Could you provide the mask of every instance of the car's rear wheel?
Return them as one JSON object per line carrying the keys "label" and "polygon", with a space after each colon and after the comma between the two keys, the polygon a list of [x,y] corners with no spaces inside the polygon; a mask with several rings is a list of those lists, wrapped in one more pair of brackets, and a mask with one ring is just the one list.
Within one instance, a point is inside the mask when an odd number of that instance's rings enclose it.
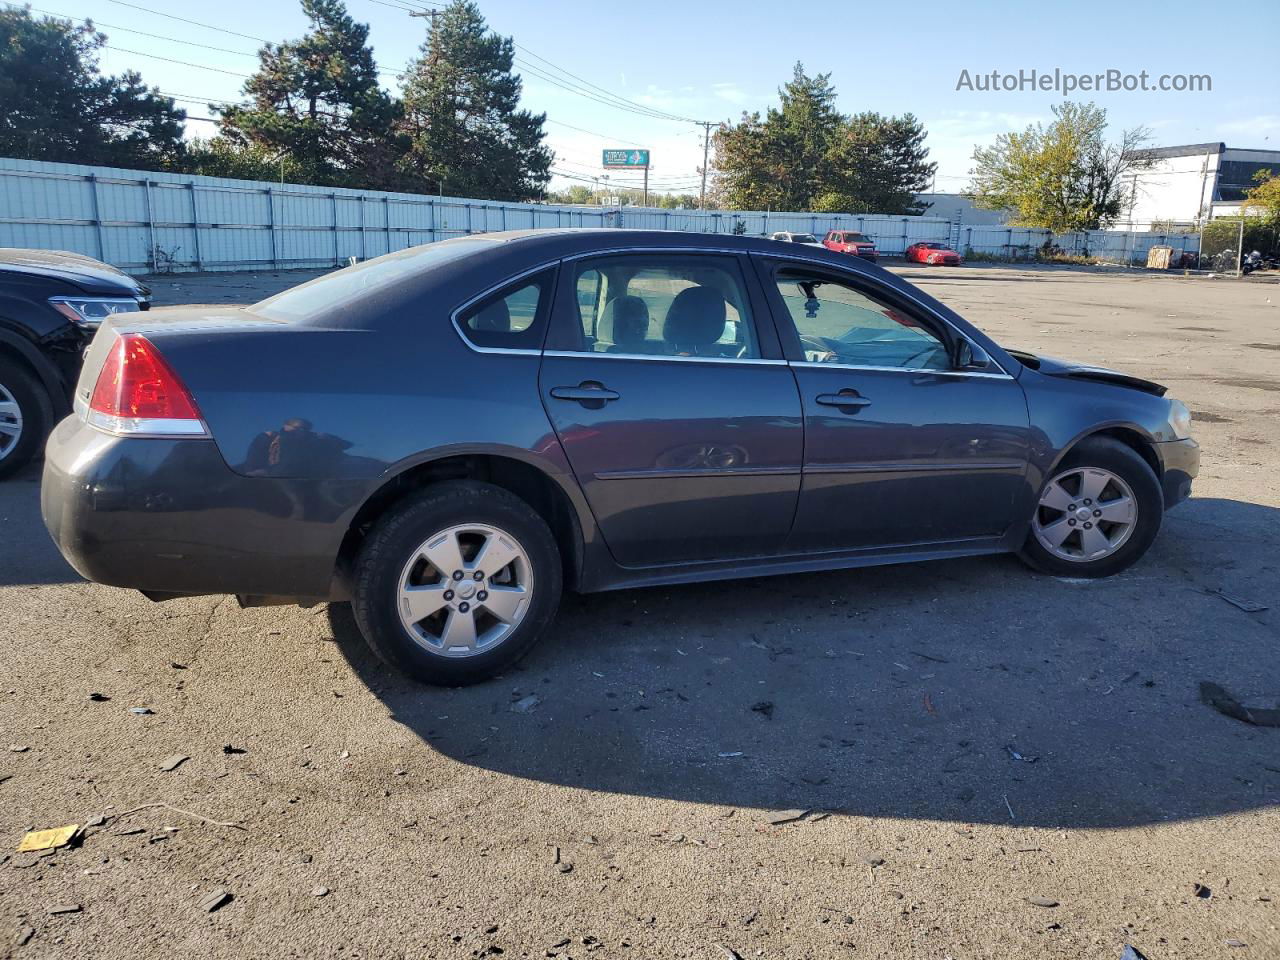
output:
{"label": "car's rear wheel", "polygon": [[5,357],[0,357],[0,478],[10,475],[29,461],[39,450],[51,424],[52,408],[46,392],[24,367]]}
{"label": "car's rear wheel", "polygon": [[364,637],[381,659],[417,680],[438,685],[463,685],[487,679],[516,663],[534,645],[556,614],[562,587],[561,559],[556,543],[544,520],[523,501],[502,488],[480,482],[452,481],[437,485],[393,508],[365,539],[356,563],[352,608]]}
{"label": "car's rear wheel", "polygon": [[1032,567],[1052,575],[1091,578],[1109,576],[1127,568],[1143,556],[1157,536],[1163,517],[1163,499],[1159,482],[1148,463],[1132,449],[1111,438],[1097,437],[1084,440],[1066,456],[1042,488],[1020,557]]}

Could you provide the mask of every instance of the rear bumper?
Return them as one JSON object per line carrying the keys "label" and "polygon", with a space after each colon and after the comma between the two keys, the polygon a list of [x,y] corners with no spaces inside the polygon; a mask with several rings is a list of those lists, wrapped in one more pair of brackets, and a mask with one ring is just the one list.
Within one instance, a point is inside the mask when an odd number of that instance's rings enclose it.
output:
{"label": "rear bumper", "polygon": [[158,593],[191,594],[237,593],[312,598],[330,597],[336,555],[357,493],[342,486],[313,481],[242,477],[227,466],[213,442],[203,439],[116,438],[102,433],[69,416],[54,430],[47,444],[41,494],[43,522],[64,557],[83,577],[100,583]]}
{"label": "rear bumper", "polygon": [[1163,489],[1166,509],[1169,509],[1189,498],[1193,482],[1198,474],[1200,460],[1200,446],[1194,439],[1188,439],[1154,444],[1160,457],[1163,468],[1161,480]]}

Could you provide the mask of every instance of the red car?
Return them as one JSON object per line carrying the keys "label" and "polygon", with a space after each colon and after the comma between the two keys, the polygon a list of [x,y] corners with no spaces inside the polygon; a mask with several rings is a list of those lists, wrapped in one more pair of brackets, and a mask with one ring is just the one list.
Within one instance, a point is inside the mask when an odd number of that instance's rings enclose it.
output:
{"label": "red car", "polygon": [[849,254],[873,261],[877,260],[878,254],[875,244],[860,232],[848,230],[834,230],[829,232],[824,239],[823,246],[831,250]]}
{"label": "red car", "polygon": [[960,265],[963,261],[962,257],[943,243],[935,242],[918,242],[907,247],[904,254],[905,258],[908,262],[917,262],[925,264],[955,266]]}

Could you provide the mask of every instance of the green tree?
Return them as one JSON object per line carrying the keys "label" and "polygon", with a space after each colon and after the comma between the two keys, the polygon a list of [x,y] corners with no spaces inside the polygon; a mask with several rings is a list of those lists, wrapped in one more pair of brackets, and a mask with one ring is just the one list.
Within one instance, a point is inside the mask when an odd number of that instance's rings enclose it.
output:
{"label": "green tree", "polygon": [[182,156],[185,112],[175,108],[173,100],[144,85],[139,74],[130,70],[118,76],[102,76],[98,67],[98,52],[107,39],[88,22],[80,26],[52,17],[33,19],[29,8],[8,7],[0,11],[0,155],[29,159],[157,169],[175,164]]}
{"label": "green tree", "polygon": [[183,171],[201,175],[240,179],[285,181],[296,183],[305,179],[304,171],[288,153],[281,153],[256,143],[239,144],[225,137],[220,136],[207,139],[196,138],[189,142],[182,165]]}
{"label": "green tree", "polygon": [[1155,162],[1143,149],[1150,139],[1147,131],[1141,127],[1123,131],[1118,142],[1106,141],[1106,111],[1092,103],[1082,104],[1067,101],[1052,108],[1055,120],[1047,126],[1037,123],[1022,131],[999,135],[992,146],[974,148],[973,182],[970,189],[976,205],[986,209],[1012,209],[1011,224],[1067,231],[1098,229],[1120,219],[1131,204],[1136,173],[1150,168]]}
{"label": "green tree", "polygon": [[1259,184],[1247,192],[1244,204],[1245,212],[1261,217],[1271,227],[1280,227],[1280,176],[1274,175],[1270,169],[1264,169],[1256,172],[1253,179]]}
{"label": "green tree", "polygon": [[372,188],[395,188],[402,185],[395,163],[403,146],[392,132],[399,107],[379,85],[378,72],[368,40],[369,26],[353,21],[342,0],[302,0],[301,7],[311,26],[303,39],[264,46],[259,52],[259,69],[243,86],[248,103],[220,108],[223,137],[240,148],[255,147],[269,156],[289,158],[306,182]]}
{"label": "green tree", "polygon": [[915,200],[915,195],[928,189],[937,165],[928,161],[928,149],[924,144],[927,135],[921,123],[911,114],[895,117],[886,117],[874,112],[864,112],[848,118],[841,126],[827,156],[827,174],[824,189],[812,202],[811,209],[824,212],[904,214],[919,215],[925,208]]}
{"label": "green tree", "polygon": [[791,80],[779,90],[780,106],[768,110],[763,119],[758,112],[743,114],[740,123],[722,125],[715,135],[715,196],[723,206],[740,209],[773,209],[841,212],[918,213],[913,194],[925,190],[937,165],[928,162],[924,128],[914,116],[886,117],[872,111],[844,117],[836,107],[836,92],[827,73],[809,77],[797,62]]}
{"label": "green tree", "polygon": [[403,87],[404,116],[400,128],[408,139],[408,151],[400,166],[428,189],[484,199],[519,200],[540,195],[548,180],[553,154],[543,143],[545,114],[536,115],[518,107],[523,82],[512,70],[514,55],[512,39],[490,31],[475,2],[456,0],[435,16],[418,58],[409,65]]}
{"label": "green tree", "polygon": [[759,112],[744,113],[739,124],[723,124],[715,134],[715,190],[723,205],[744,209],[777,209],[806,210],[825,184],[827,155],[843,120],[835,106],[836,92],[827,73],[809,77],[799,61],[794,66],[792,79],[778,90],[780,105],[768,109],[763,120]]}

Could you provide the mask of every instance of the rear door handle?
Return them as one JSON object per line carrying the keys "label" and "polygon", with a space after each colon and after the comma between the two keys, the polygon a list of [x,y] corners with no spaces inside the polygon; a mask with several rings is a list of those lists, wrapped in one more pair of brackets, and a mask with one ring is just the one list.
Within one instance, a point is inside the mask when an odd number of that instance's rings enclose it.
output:
{"label": "rear door handle", "polygon": [[579,402],[586,406],[597,409],[606,402],[620,399],[620,394],[606,388],[600,383],[593,381],[585,381],[577,386],[559,386],[551,388],[549,392],[552,397],[556,399]]}
{"label": "rear door handle", "polygon": [[871,400],[861,396],[855,391],[851,389],[846,389],[836,394],[823,394],[815,397],[817,404],[846,408],[861,408],[871,405]]}

